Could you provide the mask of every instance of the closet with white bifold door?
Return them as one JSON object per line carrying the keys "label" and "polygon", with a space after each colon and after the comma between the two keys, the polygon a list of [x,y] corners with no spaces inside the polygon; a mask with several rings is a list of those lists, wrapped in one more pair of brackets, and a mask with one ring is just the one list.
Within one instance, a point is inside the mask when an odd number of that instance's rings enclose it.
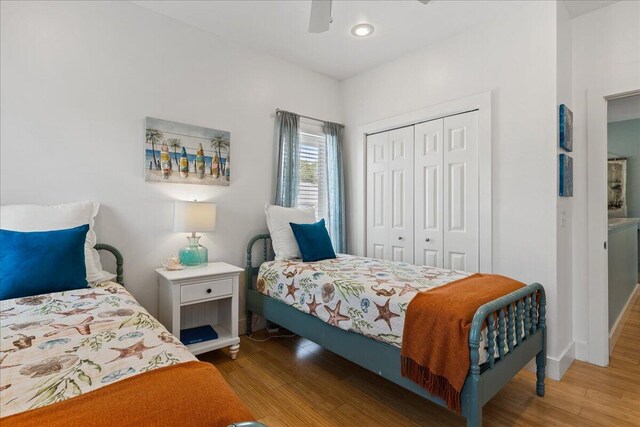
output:
{"label": "closet with white bifold door", "polygon": [[478,111],[472,111],[382,132],[367,135],[367,207],[366,246],[367,256],[377,258],[471,272],[479,271],[479,224]]}

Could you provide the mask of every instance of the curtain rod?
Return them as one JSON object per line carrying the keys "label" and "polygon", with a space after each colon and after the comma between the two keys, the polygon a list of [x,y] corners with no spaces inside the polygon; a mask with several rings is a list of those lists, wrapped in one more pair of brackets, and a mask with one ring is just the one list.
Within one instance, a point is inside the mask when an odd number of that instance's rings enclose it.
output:
{"label": "curtain rod", "polygon": [[[292,113],[288,111],[277,108],[276,110],[276,114],[283,112],[293,114],[295,114],[301,117],[312,120],[324,123],[326,121],[312,117],[299,114],[295,113]],[[340,123],[335,123],[340,126],[345,127],[345,125]]]}

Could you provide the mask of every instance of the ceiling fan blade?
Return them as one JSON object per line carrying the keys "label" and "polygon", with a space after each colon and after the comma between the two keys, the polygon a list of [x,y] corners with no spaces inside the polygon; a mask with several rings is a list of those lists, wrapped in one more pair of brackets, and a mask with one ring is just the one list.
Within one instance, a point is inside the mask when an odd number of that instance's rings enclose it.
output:
{"label": "ceiling fan blade", "polygon": [[427,4],[432,0],[417,0],[420,2],[425,5]]}
{"label": "ceiling fan blade", "polygon": [[309,32],[314,33],[321,33],[329,30],[330,23],[332,22],[331,13],[331,0],[312,0],[309,28]]}

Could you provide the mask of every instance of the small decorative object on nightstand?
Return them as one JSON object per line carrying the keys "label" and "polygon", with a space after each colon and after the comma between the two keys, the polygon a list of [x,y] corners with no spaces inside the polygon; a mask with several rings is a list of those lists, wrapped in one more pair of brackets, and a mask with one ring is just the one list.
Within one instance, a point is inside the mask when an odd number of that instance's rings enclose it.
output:
{"label": "small decorative object on nightstand", "polygon": [[243,269],[220,261],[178,271],[169,271],[163,268],[156,269],[159,276],[159,319],[179,340],[183,334],[192,343],[186,346],[195,355],[221,348],[229,347],[231,358],[235,359],[239,349],[238,320],[239,276]]}

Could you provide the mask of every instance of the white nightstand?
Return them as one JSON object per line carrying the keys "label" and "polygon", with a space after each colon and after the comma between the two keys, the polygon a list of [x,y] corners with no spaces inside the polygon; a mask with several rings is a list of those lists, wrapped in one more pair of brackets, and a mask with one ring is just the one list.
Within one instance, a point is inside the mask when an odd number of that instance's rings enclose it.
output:
{"label": "white nightstand", "polygon": [[239,347],[238,325],[239,283],[239,276],[243,269],[221,262],[217,262],[197,267],[193,267],[178,271],[169,271],[163,268],[155,269],[159,276],[159,321],[179,339],[181,330],[204,325],[211,325],[218,334],[218,339],[205,341],[188,345],[189,350],[195,355],[225,347],[229,347],[231,358],[235,360]]}

